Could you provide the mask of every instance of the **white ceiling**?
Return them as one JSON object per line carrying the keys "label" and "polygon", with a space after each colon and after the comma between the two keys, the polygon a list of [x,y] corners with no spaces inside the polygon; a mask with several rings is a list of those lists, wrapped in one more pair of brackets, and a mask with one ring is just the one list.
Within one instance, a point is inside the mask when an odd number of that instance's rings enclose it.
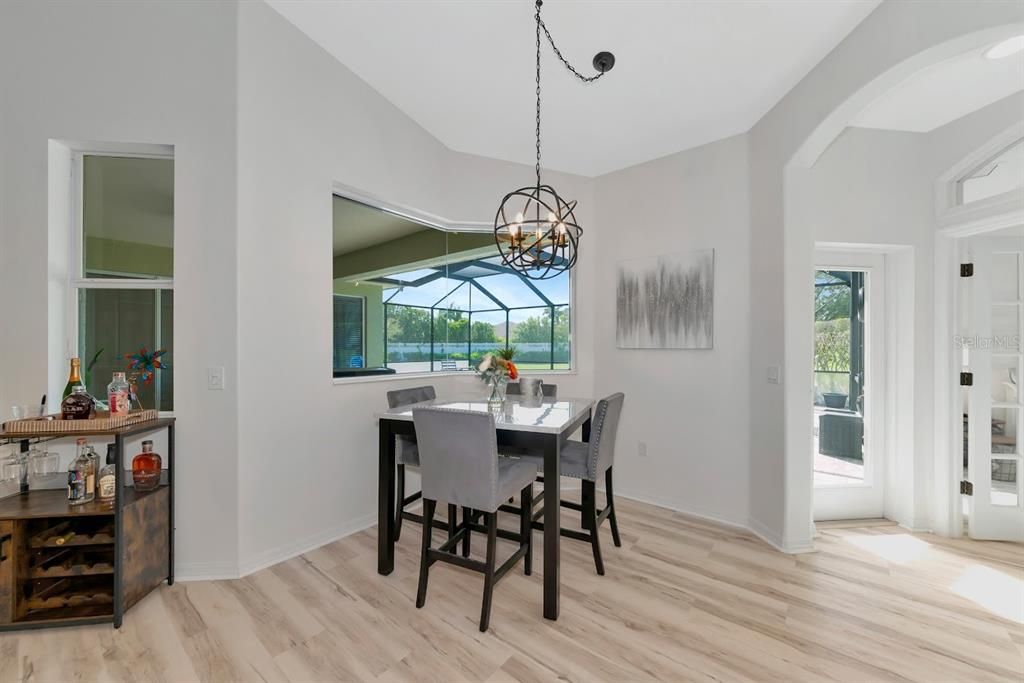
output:
{"label": "white ceiling", "polygon": [[[616,68],[595,84],[583,85],[556,62],[549,45],[543,44],[543,166],[591,177],[746,131],[874,9],[881,0],[547,0],[541,13],[560,50],[583,73],[592,73],[591,60],[596,51],[609,50],[617,56]],[[534,40],[533,3],[528,0],[463,1],[451,0],[268,0],[269,4],[447,146],[458,151],[532,164],[534,160]]]}
{"label": "white ceiling", "polygon": [[861,127],[917,132],[928,132],[991,104],[1024,88],[1024,52],[1002,59],[992,60],[983,57],[986,48],[969,52],[919,71],[869,105],[850,125]]}

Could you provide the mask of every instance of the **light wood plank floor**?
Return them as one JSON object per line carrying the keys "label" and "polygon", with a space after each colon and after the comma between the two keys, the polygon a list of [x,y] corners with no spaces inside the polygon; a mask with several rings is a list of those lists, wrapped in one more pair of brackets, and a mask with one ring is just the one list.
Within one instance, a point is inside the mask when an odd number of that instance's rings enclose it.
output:
{"label": "light wood plank floor", "polygon": [[393,576],[375,574],[375,528],[239,580],[185,583],[159,589],[129,612],[120,632],[106,626],[0,635],[0,681],[237,681],[435,680],[440,681],[908,681],[1023,681],[1024,665],[1024,547],[944,539],[871,523],[856,528],[824,525],[817,545],[820,552],[794,557],[778,553],[750,535],[623,499],[618,506],[624,547],[614,549],[606,524],[603,530],[607,576],[595,575],[588,545],[563,538],[562,617],[556,624],[541,618],[542,584],[540,566],[530,578],[517,571],[497,585],[490,632],[477,632],[482,577],[452,566],[434,565],[425,609],[414,609],[419,539],[416,524],[405,525]]}

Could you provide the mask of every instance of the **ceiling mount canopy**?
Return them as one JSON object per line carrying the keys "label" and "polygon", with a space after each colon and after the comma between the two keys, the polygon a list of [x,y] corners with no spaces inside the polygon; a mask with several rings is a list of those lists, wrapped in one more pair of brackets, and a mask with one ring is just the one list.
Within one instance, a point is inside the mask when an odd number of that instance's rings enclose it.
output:
{"label": "ceiling mount canopy", "polygon": [[577,201],[566,201],[549,185],[541,182],[541,35],[542,31],[557,57],[569,71],[585,84],[596,81],[613,68],[615,61],[613,53],[602,51],[594,56],[592,63],[597,73],[591,76],[582,75],[561,55],[541,17],[542,0],[537,0],[535,16],[536,32],[536,180],[534,185],[520,188],[508,193],[503,197],[494,221],[494,237],[504,264],[531,279],[540,280],[551,278],[572,268],[577,259],[577,250],[582,231],[574,214]]}

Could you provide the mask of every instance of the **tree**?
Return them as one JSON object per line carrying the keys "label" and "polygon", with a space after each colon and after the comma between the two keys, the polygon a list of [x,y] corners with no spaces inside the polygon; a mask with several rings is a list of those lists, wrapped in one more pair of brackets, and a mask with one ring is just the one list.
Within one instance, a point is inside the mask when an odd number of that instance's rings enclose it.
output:
{"label": "tree", "polygon": [[388,321],[387,326],[387,336],[390,341],[400,343],[419,343],[430,344],[430,310],[398,305],[388,305],[387,310]]}
{"label": "tree", "polygon": [[472,323],[471,332],[471,338],[473,342],[486,343],[496,343],[501,341],[495,333],[493,325],[490,323],[482,321],[476,321]]}
{"label": "tree", "polygon": [[849,284],[839,280],[832,274],[826,271],[815,271],[816,283],[824,283],[835,282],[835,284],[825,284],[815,287],[815,320],[832,320],[850,317],[851,293]]}
{"label": "tree", "polygon": [[[516,326],[511,335],[513,343],[551,343],[551,308],[545,308],[540,316],[532,316],[521,322]],[[555,309],[555,338],[556,344],[569,342],[569,308],[564,306]]]}

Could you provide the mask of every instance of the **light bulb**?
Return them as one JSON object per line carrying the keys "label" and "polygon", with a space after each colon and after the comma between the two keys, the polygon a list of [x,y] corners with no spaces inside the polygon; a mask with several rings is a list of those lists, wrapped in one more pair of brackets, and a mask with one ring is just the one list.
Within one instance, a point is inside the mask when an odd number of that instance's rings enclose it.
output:
{"label": "light bulb", "polygon": [[547,219],[549,223],[554,224],[556,220],[556,216],[553,212],[549,212],[548,215]]}
{"label": "light bulb", "polygon": [[521,224],[524,220],[524,214],[521,212],[517,212],[515,219],[515,223],[517,224]]}
{"label": "light bulb", "polygon": [[563,222],[559,222],[557,226],[557,229],[559,233],[565,235],[567,230],[565,225]]}

